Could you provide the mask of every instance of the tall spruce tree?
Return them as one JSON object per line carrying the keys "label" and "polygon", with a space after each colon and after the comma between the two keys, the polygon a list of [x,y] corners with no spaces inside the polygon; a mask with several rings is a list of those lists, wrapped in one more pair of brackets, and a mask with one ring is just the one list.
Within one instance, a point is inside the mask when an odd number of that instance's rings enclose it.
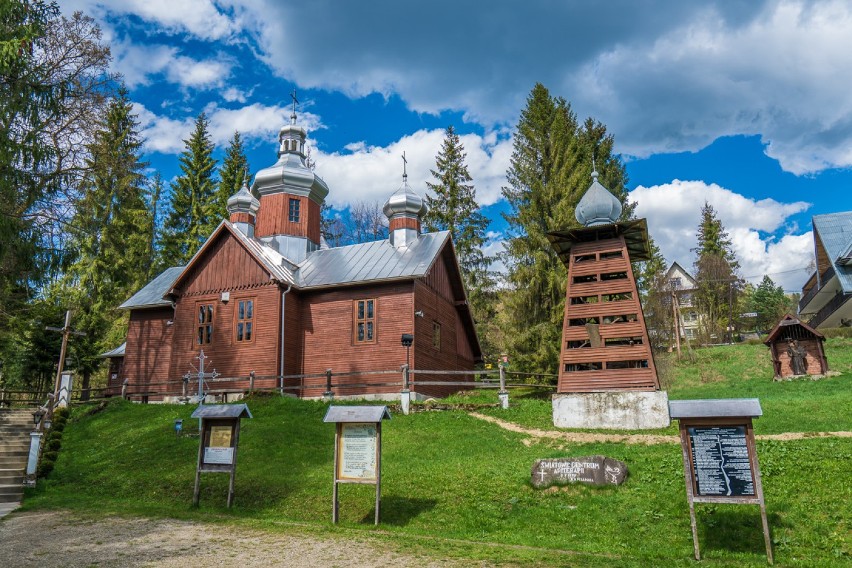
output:
{"label": "tall spruce tree", "polygon": [[213,147],[208,130],[208,121],[203,111],[195,120],[195,127],[189,139],[185,140],[185,149],[179,157],[181,173],[172,185],[172,196],[170,210],[164,224],[164,233],[160,250],[161,260],[160,264],[165,267],[185,264],[197,250],[220,220],[213,221],[216,207],[214,173],[216,162],[212,155]]}
{"label": "tall spruce tree", "polygon": [[236,130],[226,150],[222,165],[219,171],[219,180],[216,193],[214,209],[211,216],[209,230],[214,229],[222,219],[227,217],[227,200],[241,188],[249,170],[249,164],[245,152],[240,133]]}
{"label": "tall spruce tree", "polygon": [[[560,348],[566,277],[566,270],[553,251],[546,236],[548,232],[578,226],[574,214],[575,207],[590,183],[593,157],[602,182],[624,203],[625,199],[626,172],[618,157],[612,154],[613,141],[603,125],[590,119],[580,126],[569,104],[562,97],[553,97],[543,85],[537,83],[529,95],[514,135],[512,156],[503,193],[511,209],[504,216],[508,224],[508,238],[504,256],[508,269],[507,281],[511,290],[504,303],[508,316],[507,349],[520,370],[555,373]],[[624,215],[630,215],[630,207],[625,206]]]}
{"label": "tall spruce tree", "polygon": [[495,281],[489,271],[491,260],[484,254],[482,247],[486,241],[486,233],[489,221],[481,212],[476,200],[476,192],[466,164],[464,148],[453,127],[446,128],[445,138],[440,151],[436,158],[436,169],[430,171],[435,181],[426,184],[434,192],[434,196],[427,195],[428,212],[423,221],[429,231],[446,230],[450,232],[458,258],[464,284],[484,349],[494,351],[487,337],[485,323],[494,316],[494,295]]}
{"label": "tall spruce tree", "polygon": [[89,146],[88,172],[82,182],[80,197],[75,204],[75,213],[72,220],[74,261],[68,272],[70,301],[75,313],[75,326],[88,334],[76,340],[73,354],[78,372],[82,373],[83,390],[87,389],[91,374],[101,362],[98,356],[102,351],[120,344],[126,333],[126,315],[114,311],[116,307],[145,282],[147,276],[145,268],[151,263],[148,238],[152,221],[147,199],[147,184],[143,173],[148,164],[141,159],[141,141],[136,120],[126,89],[122,86],[111,103],[100,127]]}
{"label": "tall spruce tree", "polygon": [[[701,219],[697,232],[697,247],[693,250],[697,255],[695,263],[697,288],[695,296],[698,308],[703,316],[700,328],[704,335],[703,340],[708,342],[721,341],[727,336],[724,332],[733,321],[733,308],[736,304],[742,284],[736,273],[739,265],[732,247],[732,243],[713,207],[706,201],[701,211]],[[728,330],[732,337],[733,330]]]}

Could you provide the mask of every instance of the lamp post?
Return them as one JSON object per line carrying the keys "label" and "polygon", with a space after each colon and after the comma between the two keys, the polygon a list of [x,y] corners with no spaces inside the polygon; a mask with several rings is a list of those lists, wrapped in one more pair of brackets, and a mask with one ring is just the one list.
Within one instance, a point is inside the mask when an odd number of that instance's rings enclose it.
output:
{"label": "lamp post", "polygon": [[410,382],[409,378],[410,366],[410,348],[413,343],[414,338],[414,334],[402,334],[401,339],[401,343],[406,349],[406,362],[403,368],[403,388],[401,394],[401,407],[404,415],[408,415],[410,406]]}

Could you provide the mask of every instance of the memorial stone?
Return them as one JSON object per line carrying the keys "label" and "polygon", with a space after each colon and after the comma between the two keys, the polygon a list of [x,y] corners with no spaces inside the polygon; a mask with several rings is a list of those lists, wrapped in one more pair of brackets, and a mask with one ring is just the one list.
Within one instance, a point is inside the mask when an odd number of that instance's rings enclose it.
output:
{"label": "memorial stone", "polygon": [[540,459],[534,463],[531,474],[531,484],[538,489],[542,489],[555,485],[562,485],[579,482],[596,486],[619,485],[623,483],[626,478],[628,471],[626,463],[600,455],[595,456],[563,458]]}

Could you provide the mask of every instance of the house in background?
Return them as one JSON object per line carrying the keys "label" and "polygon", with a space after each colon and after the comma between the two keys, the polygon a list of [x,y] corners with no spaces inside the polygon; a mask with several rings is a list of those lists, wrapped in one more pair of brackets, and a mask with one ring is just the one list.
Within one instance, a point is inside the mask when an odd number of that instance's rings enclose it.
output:
{"label": "house in background", "polygon": [[816,269],[802,289],[802,297],[799,303],[799,317],[807,321],[810,327],[820,329],[852,325],[852,256],[852,211],[821,215],[817,215],[812,218]]}
{"label": "house in background", "polygon": [[[126,379],[147,389],[154,400],[173,388],[161,383],[176,380],[194,368],[201,349],[210,360],[206,363],[223,377],[265,377],[362,371],[399,370],[407,354],[400,335],[414,333],[410,356],[412,368],[435,370],[470,370],[483,358],[449,232],[421,233],[421,221],[426,209],[425,201],[411,190],[404,174],[402,184],[383,207],[389,221],[388,239],[330,249],[320,234],[320,210],[330,188],[306,164],[305,147],[306,131],[296,124],[295,113],[279,133],[278,162],[257,173],[250,192],[246,186],[228,200],[229,219],[222,221],[185,267],[170,267],[119,307],[130,311],[129,329],[122,362],[111,386],[117,387]],[[362,376],[334,379],[353,385],[335,390],[335,396],[382,397],[399,393],[400,386],[364,386],[369,380]],[[304,378],[288,382],[300,396],[319,397],[325,389],[325,378]],[[418,388],[417,395],[443,396],[459,388],[435,386]],[[444,375],[427,379],[457,381],[459,377]]]}
{"label": "house in background", "polygon": [[693,300],[693,295],[697,287],[695,279],[682,267],[677,262],[673,262],[667,272],[665,280],[677,301],[680,335],[684,339],[694,340],[698,337],[700,317]]}

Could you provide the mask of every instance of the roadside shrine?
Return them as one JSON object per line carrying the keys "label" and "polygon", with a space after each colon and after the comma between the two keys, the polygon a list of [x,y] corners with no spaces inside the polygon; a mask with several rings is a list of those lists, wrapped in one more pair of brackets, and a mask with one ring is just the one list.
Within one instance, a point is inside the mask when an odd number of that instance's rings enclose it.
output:
{"label": "roadside shrine", "polygon": [[230,477],[227,501],[227,508],[232,506],[234,495],[234,486],[240,430],[240,420],[244,417],[253,418],[246,404],[234,404],[232,405],[201,405],[192,413],[191,418],[200,418],[200,439],[194,490],[193,505],[197,506],[199,502],[201,473],[228,473]]}
{"label": "roadside shrine", "polygon": [[684,473],[694,545],[695,560],[700,560],[700,553],[694,503],[714,503],[755,504],[759,506],[768,562],[772,565],[773,559],[769,528],[756,449],[752,420],[762,415],[759,399],[713,399],[709,400],[687,400],[669,401],[670,417],[679,421],[679,428],[684,466]]}
{"label": "roadside shrine", "polygon": [[386,406],[330,406],[323,421],[336,424],[334,463],[333,509],[333,522],[337,524],[339,516],[338,483],[374,484],[376,488],[375,505],[375,524],[379,525],[380,513],[381,485],[381,421],[392,418]]}

